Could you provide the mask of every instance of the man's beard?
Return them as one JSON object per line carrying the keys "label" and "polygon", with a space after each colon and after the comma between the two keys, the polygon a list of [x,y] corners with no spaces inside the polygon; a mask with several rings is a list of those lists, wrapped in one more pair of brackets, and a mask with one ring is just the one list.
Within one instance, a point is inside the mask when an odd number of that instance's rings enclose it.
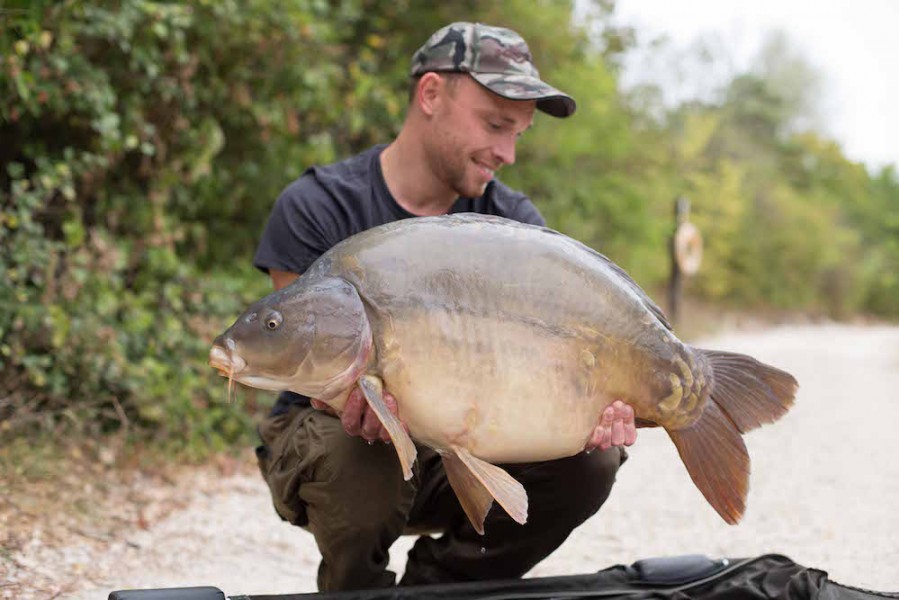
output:
{"label": "man's beard", "polygon": [[474,180],[471,176],[474,166],[470,157],[461,154],[454,149],[459,146],[452,143],[454,138],[451,134],[446,141],[442,142],[439,148],[433,148],[429,154],[433,172],[446,186],[459,196],[473,198],[480,197],[484,192],[488,181],[482,184]]}
{"label": "man's beard", "polygon": [[480,197],[485,191],[488,182],[480,183],[472,179],[469,175],[473,166],[469,164],[471,160],[466,160],[459,164],[455,165],[455,169],[451,172],[454,176],[450,181],[451,188],[461,197],[472,198]]}

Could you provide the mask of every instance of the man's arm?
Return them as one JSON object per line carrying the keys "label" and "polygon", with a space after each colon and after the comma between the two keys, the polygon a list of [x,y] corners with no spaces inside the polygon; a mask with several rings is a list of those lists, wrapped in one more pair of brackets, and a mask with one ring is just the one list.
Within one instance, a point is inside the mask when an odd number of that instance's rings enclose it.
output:
{"label": "man's arm", "polygon": [[279,271],[271,268],[269,271],[275,291],[279,290],[288,285],[297,279],[299,275],[295,273],[286,271]]}

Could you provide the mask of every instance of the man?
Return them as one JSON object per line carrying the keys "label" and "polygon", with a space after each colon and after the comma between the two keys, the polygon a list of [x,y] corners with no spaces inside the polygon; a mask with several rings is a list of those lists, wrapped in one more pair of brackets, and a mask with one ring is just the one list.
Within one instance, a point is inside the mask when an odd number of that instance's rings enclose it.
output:
{"label": "man", "polygon": [[[532,464],[503,465],[526,488],[530,500],[527,525],[515,524],[502,510],[493,509],[486,518],[484,538],[471,527],[450,487],[437,453],[421,446],[412,480],[403,481],[393,447],[373,441],[390,439],[360,394],[352,393],[341,416],[329,413],[325,405],[288,392],[281,395],[271,415],[259,426],[263,444],[257,452],[279,516],[312,532],[322,555],[317,581],[321,591],[394,585],[395,574],[387,570],[389,546],[404,532],[444,532],[440,538],[422,536],[410,552],[402,585],[519,577],[558,547],[576,527],[597,511],[609,494],[617,470],[626,457],[623,447],[635,441],[634,415],[629,406],[617,402],[603,413],[586,451],[569,458]],[[287,285],[306,270],[317,257],[342,240],[365,229],[403,218],[461,212],[493,214],[541,226],[545,221],[527,197],[507,187],[493,176],[501,166],[514,163],[516,139],[530,127],[536,109],[557,117],[568,117],[575,111],[575,100],[540,80],[524,40],[511,30],[470,23],[455,23],[437,31],[413,57],[411,102],[400,134],[389,146],[378,146],[340,163],[309,169],[281,194],[270,217],[253,264],[270,274],[276,289]],[[388,396],[393,412],[397,401]]]}

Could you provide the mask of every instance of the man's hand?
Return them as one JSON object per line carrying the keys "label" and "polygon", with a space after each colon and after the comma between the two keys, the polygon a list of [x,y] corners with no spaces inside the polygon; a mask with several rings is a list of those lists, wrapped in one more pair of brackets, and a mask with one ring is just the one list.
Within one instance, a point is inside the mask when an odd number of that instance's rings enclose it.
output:
{"label": "man's hand", "polygon": [[[312,406],[317,409],[326,411],[339,417],[347,434],[354,436],[360,436],[367,441],[371,442],[378,440],[390,443],[390,436],[368,404],[360,388],[354,387],[349,395],[342,411],[339,415],[330,406],[316,399],[311,400]],[[395,398],[385,391],[384,396],[385,403],[392,413],[398,417],[398,408]],[[408,431],[408,427],[403,423],[404,428]]]}
{"label": "man's hand", "polygon": [[605,408],[600,417],[599,422],[592,435],[585,447],[586,452],[597,448],[604,450],[614,446],[631,446],[636,440],[635,414],[632,407],[619,400],[617,400]]}

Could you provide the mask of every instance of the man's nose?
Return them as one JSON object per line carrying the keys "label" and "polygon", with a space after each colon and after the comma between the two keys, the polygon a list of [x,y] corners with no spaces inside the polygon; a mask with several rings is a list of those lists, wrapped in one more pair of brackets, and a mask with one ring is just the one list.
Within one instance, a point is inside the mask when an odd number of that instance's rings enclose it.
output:
{"label": "man's nose", "polygon": [[507,136],[502,136],[500,140],[498,140],[494,147],[494,152],[497,158],[504,164],[513,165],[516,157],[515,154],[516,150],[515,150],[517,139],[516,135],[509,135]]}

